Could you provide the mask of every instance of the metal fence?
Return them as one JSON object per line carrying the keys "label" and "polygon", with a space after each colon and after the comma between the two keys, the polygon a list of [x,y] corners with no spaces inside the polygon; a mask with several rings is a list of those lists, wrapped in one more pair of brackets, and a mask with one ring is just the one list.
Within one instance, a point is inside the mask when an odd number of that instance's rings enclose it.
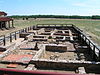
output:
{"label": "metal fence", "polygon": [[[93,54],[92,55],[94,60],[99,60],[100,62],[100,50],[98,46],[96,45],[95,44],[91,39],[84,34],[82,30],[79,29],[79,28],[72,24],[38,24],[37,27],[42,28],[40,27],[50,28],[48,27],[54,28],[59,27],[57,28],[65,27],[63,28],[69,27],[73,28],[77,31],[78,35],[78,38],[81,40],[83,40],[79,42],[83,42],[82,41],[87,44],[89,47],[92,52],[93,50]],[[97,57],[97,58],[96,59],[96,57]]]}
{"label": "metal fence", "polygon": [[19,38],[19,34],[22,33],[27,32],[33,29],[33,26],[32,26],[25,28],[11,33],[8,35],[1,35],[0,38],[0,46],[4,46],[8,43],[6,42],[12,42],[13,40],[17,40]]}

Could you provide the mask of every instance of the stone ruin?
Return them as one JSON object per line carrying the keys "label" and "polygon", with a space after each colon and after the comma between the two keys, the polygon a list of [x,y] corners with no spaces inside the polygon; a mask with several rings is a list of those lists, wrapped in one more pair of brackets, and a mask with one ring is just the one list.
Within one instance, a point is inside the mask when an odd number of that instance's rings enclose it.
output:
{"label": "stone ruin", "polygon": [[[94,51],[92,50],[94,46],[91,45],[91,42],[89,46],[88,43],[90,42],[86,42],[86,39],[82,38],[82,32],[78,29],[72,26],[66,26],[64,27],[56,25],[52,26],[48,25],[40,26],[42,25],[38,25],[34,27],[33,28],[33,29],[26,32],[22,33],[19,34],[19,38],[16,40],[12,42],[14,43],[9,43],[9,46],[1,46],[0,49],[2,52],[0,55],[0,62],[1,68],[8,68],[7,66],[9,66],[9,68],[18,69],[24,70],[28,70],[33,71],[31,70],[46,71],[63,72],[66,74],[66,73],[77,74],[100,74],[99,70],[100,68],[99,66],[100,64],[98,55],[97,57]],[[12,55],[13,57],[10,56]]]}

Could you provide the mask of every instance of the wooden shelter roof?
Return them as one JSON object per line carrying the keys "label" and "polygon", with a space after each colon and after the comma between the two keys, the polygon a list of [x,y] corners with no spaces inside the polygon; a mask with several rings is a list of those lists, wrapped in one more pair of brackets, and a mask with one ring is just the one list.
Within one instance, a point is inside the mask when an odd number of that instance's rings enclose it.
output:
{"label": "wooden shelter roof", "polygon": [[0,17],[0,21],[9,21],[13,20],[13,19],[6,17]]}
{"label": "wooden shelter roof", "polygon": [[0,12],[0,15],[6,15],[8,14],[4,12]]}

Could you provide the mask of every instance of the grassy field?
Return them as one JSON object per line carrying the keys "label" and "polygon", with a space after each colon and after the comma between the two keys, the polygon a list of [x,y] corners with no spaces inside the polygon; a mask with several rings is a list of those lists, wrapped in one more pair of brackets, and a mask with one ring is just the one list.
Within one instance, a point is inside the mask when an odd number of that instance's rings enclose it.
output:
{"label": "grassy field", "polygon": [[92,40],[94,40],[94,42],[99,44],[100,47],[100,20],[91,20],[83,19],[85,20],[81,19],[82,20],[78,19],[39,19],[33,20],[35,19],[30,19],[28,20],[15,20],[14,22],[15,28],[10,30],[0,31],[0,35],[7,34],[9,34],[11,32],[18,31],[16,30],[22,29],[29,26],[39,24],[69,24],[69,23],[73,24],[77,26],[81,29],[86,33],[90,35],[91,37],[92,35]]}

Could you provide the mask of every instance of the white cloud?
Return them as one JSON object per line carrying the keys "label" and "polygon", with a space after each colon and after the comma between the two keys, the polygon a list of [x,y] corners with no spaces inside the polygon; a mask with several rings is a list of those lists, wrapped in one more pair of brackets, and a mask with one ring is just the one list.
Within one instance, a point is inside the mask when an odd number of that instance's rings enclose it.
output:
{"label": "white cloud", "polygon": [[85,7],[88,6],[84,3],[74,3],[73,5],[76,6]]}
{"label": "white cloud", "polygon": [[84,7],[91,8],[100,8],[100,5],[99,0],[85,0],[87,1],[73,3],[74,6]]}

